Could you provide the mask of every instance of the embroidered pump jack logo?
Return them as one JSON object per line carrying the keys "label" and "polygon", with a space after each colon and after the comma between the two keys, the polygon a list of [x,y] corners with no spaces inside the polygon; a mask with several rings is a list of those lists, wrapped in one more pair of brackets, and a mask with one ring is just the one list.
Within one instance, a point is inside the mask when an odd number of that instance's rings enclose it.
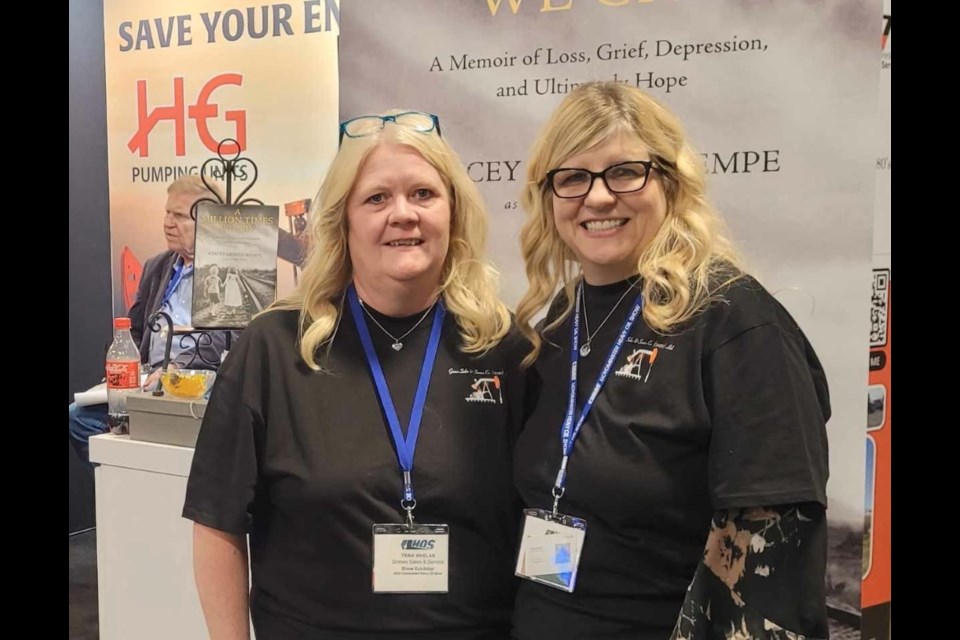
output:
{"label": "embroidered pump jack logo", "polygon": [[627,362],[615,372],[615,375],[641,381],[645,383],[649,377],[654,363],[659,352],[659,348],[655,347],[652,349],[635,349],[627,358]]}
{"label": "embroidered pump jack logo", "polygon": [[472,391],[466,398],[466,402],[473,402],[502,404],[502,398],[501,381],[499,375],[495,375],[488,377],[474,378],[474,382],[470,387]]}

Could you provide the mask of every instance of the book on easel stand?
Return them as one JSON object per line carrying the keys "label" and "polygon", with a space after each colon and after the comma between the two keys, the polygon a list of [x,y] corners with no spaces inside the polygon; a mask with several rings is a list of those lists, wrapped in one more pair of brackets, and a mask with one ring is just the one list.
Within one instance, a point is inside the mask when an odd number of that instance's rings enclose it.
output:
{"label": "book on easel stand", "polygon": [[254,315],[276,300],[279,221],[279,206],[245,204],[241,205],[221,204],[205,201],[197,204],[196,219],[195,263],[192,309],[192,325],[198,329],[240,329],[246,327]]}

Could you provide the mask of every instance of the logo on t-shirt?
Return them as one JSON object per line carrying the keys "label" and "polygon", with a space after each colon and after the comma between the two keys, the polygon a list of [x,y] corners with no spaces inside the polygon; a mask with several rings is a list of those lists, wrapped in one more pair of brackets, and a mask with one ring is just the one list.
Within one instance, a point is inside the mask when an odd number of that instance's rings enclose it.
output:
{"label": "logo on t-shirt", "polygon": [[654,363],[660,350],[657,346],[652,349],[637,348],[627,356],[627,362],[615,372],[615,375],[641,381],[645,383],[649,378]]}
{"label": "logo on t-shirt", "polygon": [[470,387],[471,391],[466,398],[466,402],[474,402],[502,404],[503,400],[502,397],[501,382],[499,374],[488,377],[484,377],[474,378],[473,382]]}
{"label": "logo on t-shirt", "polygon": [[484,370],[461,368],[449,368],[448,375],[465,374],[471,376],[472,380],[469,384],[469,389],[464,399],[469,403],[503,404],[502,386],[503,370]]}

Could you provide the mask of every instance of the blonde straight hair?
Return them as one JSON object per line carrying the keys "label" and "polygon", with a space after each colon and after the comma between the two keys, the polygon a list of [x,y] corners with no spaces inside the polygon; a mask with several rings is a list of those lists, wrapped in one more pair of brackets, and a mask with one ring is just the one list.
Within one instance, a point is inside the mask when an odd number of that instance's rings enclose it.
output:
{"label": "blonde straight hair", "polygon": [[560,237],[553,219],[553,194],[546,182],[547,171],[560,167],[567,158],[583,152],[620,133],[636,136],[649,149],[663,183],[667,204],[666,219],[639,258],[636,272],[643,278],[644,319],[650,327],[664,334],[692,317],[714,299],[717,290],[742,274],[742,261],[726,234],[721,218],[705,199],[705,173],[697,155],[688,143],[678,118],[639,89],[617,82],[594,82],[583,84],[566,96],[547,122],[531,151],[521,203],[527,214],[520,236],[529,287],[517,306],[517,321],[521,330],[533,343],[533,349],[523,362],[528,366],[535,361],[542,345],[542,338],[530,326],[531,319],[546,306],[562,284],[566,294],[566,305],[543,332],[556,328],[571,312],[578,272],[576,256]]}
{"label": "blonde straight hair", "polygon": [[[298,310],[300,315],[300,355],[309,367],[319,370],[316,355],[319,348],[332,340],[342,309],[342,297],[353,276],[347,240],[346,202],[366,158],[378,145],[392,143],[410,146],[437,170],[450,193],[451,207],[450,241],[437,290],[446,308],[455,318],[459,329],[462,352],[481,353],[495,346],[508,332],[511,320],[509,312],[498,296],[498,273],[484,255],[487,230],[486,214],[480,194],[454,150],[436,131],[424,133],[399,125],[387,123],[379,133],[359,138],[345,138],[329,169],[311,208],[308,233],[310,247],[299,285],[291,295],[274,303],[265,312],[276,310]],[[399,113],[403,110],[392,110],[385,115]]]}

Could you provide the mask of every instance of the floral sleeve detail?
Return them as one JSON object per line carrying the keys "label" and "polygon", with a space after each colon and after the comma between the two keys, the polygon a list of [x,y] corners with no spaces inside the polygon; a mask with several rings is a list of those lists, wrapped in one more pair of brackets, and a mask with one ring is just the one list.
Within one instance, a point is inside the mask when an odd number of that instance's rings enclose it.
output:
{"label": "floral sleeve detail", "polygon": [[825,602],[824,579],[826,559],[826,520],[823,506],[813,503],[720,511],[714,514],[705,550],[688,590],[671,640],[811,640],[828,637]]}

